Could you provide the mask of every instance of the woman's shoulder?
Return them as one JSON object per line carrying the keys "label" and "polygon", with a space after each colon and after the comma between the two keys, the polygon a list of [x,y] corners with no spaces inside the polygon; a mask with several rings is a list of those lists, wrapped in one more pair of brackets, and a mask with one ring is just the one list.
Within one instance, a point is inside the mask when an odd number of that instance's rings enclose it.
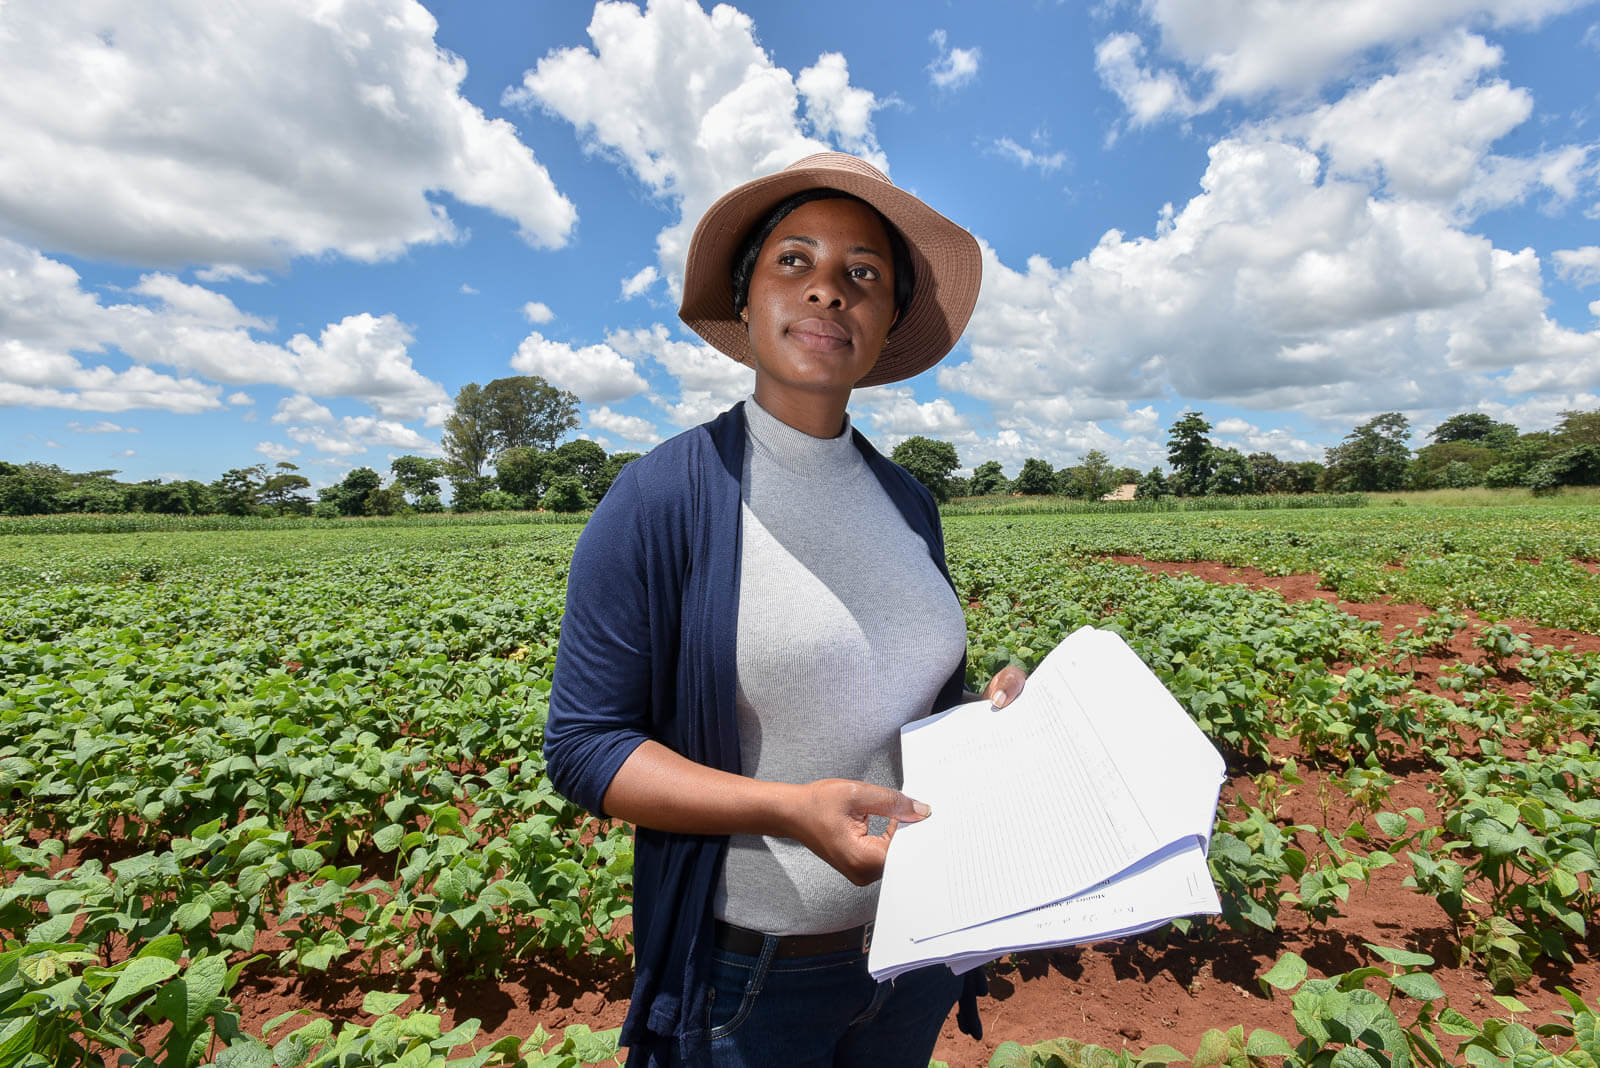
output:
{"label": "woman's shoulder", "polygon": [[688,429],[659,444],[644,455],[624,465],[590,521],[617,522],[633,524],[672,520],[694,510],[693,501],[719,472],[737,482],[743,451],[743,422],[737,406],[707,422]]}

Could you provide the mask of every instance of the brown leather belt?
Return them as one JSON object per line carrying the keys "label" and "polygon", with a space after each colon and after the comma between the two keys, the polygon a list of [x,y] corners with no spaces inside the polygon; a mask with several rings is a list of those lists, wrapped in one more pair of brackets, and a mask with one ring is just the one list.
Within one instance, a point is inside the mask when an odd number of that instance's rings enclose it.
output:
{"label": "brown leather belt", "polygon": [[[820,934],[780,936],[775,953],[776,958],[790,959],[851,951],[865,953],[870,947],[873,923],[844,930]],[[714,942],[716,947],[748,956],[760,956],[766,935],[762,933],[718,920],[714,922]]]}

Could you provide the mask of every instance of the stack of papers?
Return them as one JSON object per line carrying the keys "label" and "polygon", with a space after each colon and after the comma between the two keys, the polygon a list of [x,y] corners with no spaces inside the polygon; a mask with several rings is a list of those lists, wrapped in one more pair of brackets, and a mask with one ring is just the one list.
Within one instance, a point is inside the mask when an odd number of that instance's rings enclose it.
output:
{"label": "stack of papers", "polygon": [[909,724],[901,732],[906,795],[932,805],[932,816],[897,829],[888,852],[868,964],[878,980],[938,961],[961,973],[1010,952],[1088,942],[1138,933],[1183,916],[1221,912],[1205,861],[1225,767],[1221,755],[1119,635],[1086,627],[1071,634],[1039,664],[1020,696],[1003,709],[976,702]]}

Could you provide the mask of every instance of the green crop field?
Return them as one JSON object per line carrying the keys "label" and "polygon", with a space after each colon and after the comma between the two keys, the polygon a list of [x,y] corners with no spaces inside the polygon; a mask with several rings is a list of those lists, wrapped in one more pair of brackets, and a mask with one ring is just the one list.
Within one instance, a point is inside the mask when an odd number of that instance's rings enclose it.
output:
{"label": "green crop field", "polygon": [[[0,1064],[260,1065],[451,1064],[576,1065],[615,1058],[615,1035],[582,1027],[480,1040],[477,1020],[446,1028],[429,1006],[401,1013],[400,978],[419,969],[469,978],[504,976],[528,961],[626,957],[631,848],[626,828],[598,825],[548,788],[539,750],[574,525],[389,524],[0,536]],[[1010,661],[1031,667],[1070,630],[1087,623],[1120,631],[1218,744],[1252,800],[1225,789],[1210,857],[1224,916],[1180,925],[1174,936],[1200,940],[1221,929],[1267,939],[1291,912],[1336,927],[1354,886],[1395,865],[1444,911],[1455,958],[1375,946],[1373,965],[1315,978],[1292,952],[1263,976],[1264,988],[1291,991],[1298,1033],[1287,1038],[1222,1018],[1199,1050],[1144,1049],[1144,1060],[1217,1064],[1595,1064],[1597,1011],[1575,992],[1548,1019],[1519,1012],[1531,977],[1593,958],[1600,842],[1600,654],[1528,638],[1521,623],[1600,634],[1600,508],[1532,505],[1515,508],[1402,507],[1118,515],[950,516],[948,556],[968,616],[971,683]],[[1252,566],[1272,575],[1315,573],[1348,601],[1391,598],[1429,607],[1415,623],[1393,634],[1318,599],[1289,604],[1273,591],[1166,576],[1101,559],[1111,554]],[[246,1026],[234,992],[244,971],[351,976],[368,994],[358,1019],[309,1012]],[[1347,827],[1296,825],[1273,806],[1274,789],[1314,767],[1361,812]],[[1501,1019],[1451,1007],[1429,970],[1466,966],[1507,997]],[[1137,1055],[1094,1050],[1065,1037],[1051,1044],[1000,1046],[995,1064],[1139,1063]],[[1389,803],[1401,761],[1436,778],[1435,811]]]}

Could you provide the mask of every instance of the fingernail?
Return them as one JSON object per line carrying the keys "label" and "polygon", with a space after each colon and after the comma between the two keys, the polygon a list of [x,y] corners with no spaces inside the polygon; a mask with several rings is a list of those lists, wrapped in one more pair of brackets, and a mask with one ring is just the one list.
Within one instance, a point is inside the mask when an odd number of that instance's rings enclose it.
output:
{"label": "fingernail", "polygon": [[921,801],[912,801],[912,810],[920,817],[926,817],[931,814],[931,806]]}
{"label": "fingernail", "polygon": [[1003,705],[1007,699],[1007,695],[1005,691],[1001,690],[994,693],[992,700],[992,704],[996,707]]}

